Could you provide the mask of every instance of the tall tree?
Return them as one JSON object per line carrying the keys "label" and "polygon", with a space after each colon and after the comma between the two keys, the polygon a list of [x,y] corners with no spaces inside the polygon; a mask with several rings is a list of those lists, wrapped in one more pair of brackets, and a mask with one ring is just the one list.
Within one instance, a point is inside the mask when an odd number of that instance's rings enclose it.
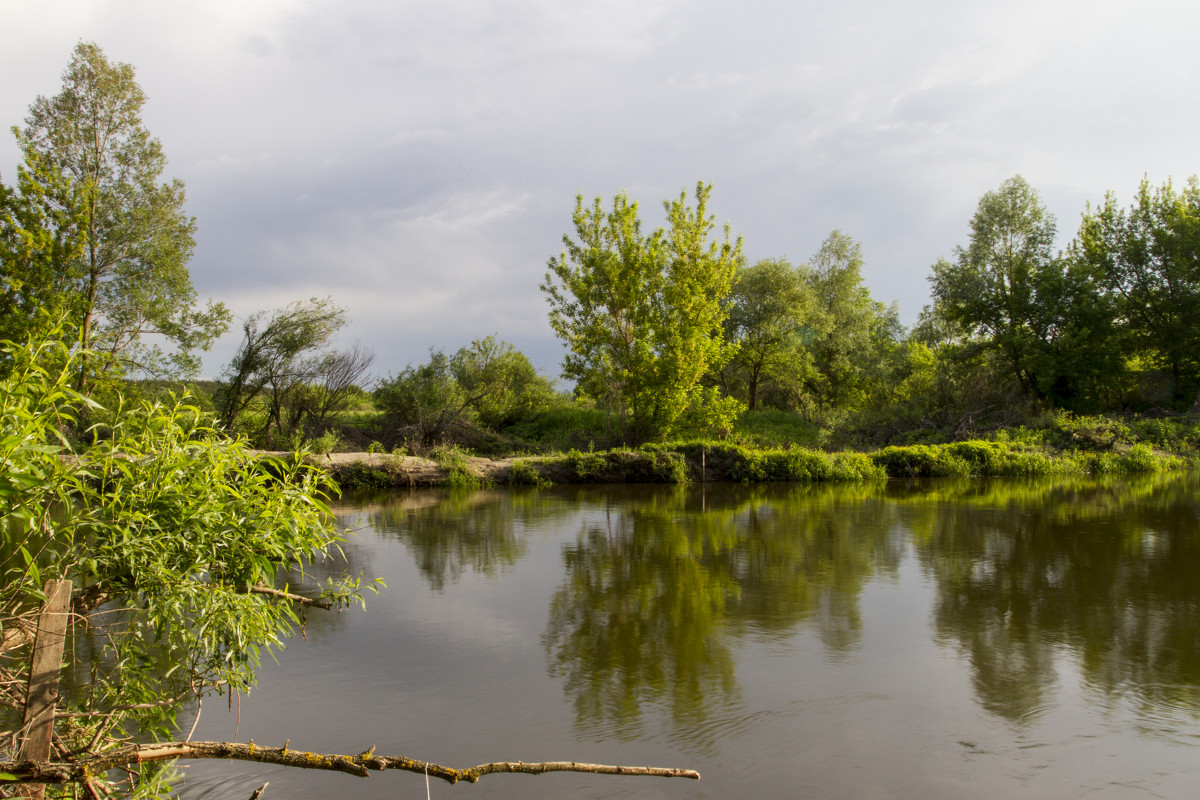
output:
{"label": "tall tree", "polygon": [[[82,252],[58,265],[79,288],[78,328],[83,349],[99,351],[124,369],[163,374],[193,371],[199,366],[194,351],[206,349],[228,325],[229,314],[221,303],[199,310],[186,265],[194,246],[195,221],[184,212],[184,189],[181,180],[160,181],[166,162],[160,142],[144,127],[141,116],[146,97],[136,82],[130,64],[110,63],[96,44],[80,42],[63,76],[63,90],[53,97],[39,96],[30,108],[23,133],[13,130],[28,156],[74,184],[85,236]],[[155,333],[166,338],[176,350],[169,354],[142,338]],[[80,365],[79,386],[83,389],[97,364],[85,361]]]}
{"label": "tall tree", "polygon": [[628,440],[638,443],[667,436],[690,410],[704,420],[727,416],[734,402],[701,389],[700,378],[726,361],[732,352],[722,329],[726,313],[724,303],[741,257],[741,240],[731,240],[728,225],[720,242],[709,239],[715,225],[707,210],[711,187],[700,182],[695,191],[695,207],[689,205],[686,192],[665,204],[668,226],[643,235],[637,204],[621,193],[614,197],[611,211],[606,212],[598,196],[590,207],[578,196],[573,217],[577,239],[564,235],[564,252],[551,260],[542,288],[550,302],[550,325],[568,347],[563,374],[577,381],[580,390],[620,411]]}
{"label": "tall tree", "polygon": [[1054,378],[1054,345],[1063,323],[1061,314],[1066,278],[1063,261],[1052,252],[1057,227],[1053,216],[1045,208],[1035,190],[1021,176],[1013,176],[996,191],[985,193],[971,222],[970,245],[956,248],[954,261],[942,259],[932,268],[932,294],[940,312],[950,321],[963,325],[968,333],[983,336],[983,346],[1001,352],[1011,373],[1026,395],[1045,401]]}
{"label": "tall tree", "polygon": [[810,371],[805,382],[808,396],[824,409],[860,407],[872,393],[886,371],[900,335],[897,309],[872,299],[862,277],[863,258],[861,245],[840,230],[833,230],[803,270],[804,281],[814,296],[819,316],[814,316],[815,336],[810,346],[815,369]]}
{"label": "tall tree", "polygon": [[1200,388],[1200,184],[1194,176],[1182,191],[1176,191],[1169,181],[1155,191],[1144,178],[1129,211],[1120,208],[1114,195],[1110,193],[1101,208],[1085,213],[1074,253],[1117,304],[1116,316],[1151,360],[1170,375],[1172,400],[1180,406]]}

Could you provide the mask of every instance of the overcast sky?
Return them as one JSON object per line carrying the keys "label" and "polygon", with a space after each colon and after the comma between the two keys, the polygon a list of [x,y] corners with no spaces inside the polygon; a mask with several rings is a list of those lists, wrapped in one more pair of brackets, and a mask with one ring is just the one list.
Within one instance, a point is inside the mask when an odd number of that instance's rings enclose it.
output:
{"label": "overcast sky", "polygon": [[[144,122],[164,145],[170,177],[182,178],[199,231],[190,273],[200,295],[225,301],[240,316],[309,296],[330,296],[349,311],[343,343],[358,339],[376,352],[381,375],[425,359],[430,346],[452,350],[493,332],[524,350],[542,371],[557,376],[562,350],[546,323],[546,302],[537,287],[569,226],[574,197],[629,192],[652,227],[662,222],[661,201],[703,180],[714,184],[711,210],[745,237],[745,255],[806,261],[835,227],[863,243],[867,284],[876,300],[899,303],[906,324],[927,304],[929,265],[964,241],[979,196],[1018,172],[1036,188],[1059,221],[1060,247],[1073,238],[1083,206],[1112,190],[1127,204],[1144,174],[1155,184],[1200,173],[1200,5],[1191,0],[973,0],[713,1],[671,0],[49,0],[43,3],[3,0],[0,4],[0,121],[20,125],[36,95],[55,95],[76,42],[95,41],[111,60],[131,63],[148,98]],[[216,375],[238,344],[234,329],[206,360],[205,374]],[[8,134],[0,138],[0,176],[11,183],[19,153]]]}

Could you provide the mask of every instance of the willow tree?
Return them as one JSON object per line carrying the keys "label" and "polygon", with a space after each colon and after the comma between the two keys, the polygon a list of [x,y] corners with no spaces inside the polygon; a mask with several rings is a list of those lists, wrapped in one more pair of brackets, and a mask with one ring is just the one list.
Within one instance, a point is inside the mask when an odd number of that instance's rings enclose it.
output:
{"label": "willow tree", "polygon": [[737,403],[699,386],[702,376],[726,362],[733,351],[724,334],[725,304],[741,255],[741,238],[733,240],[727,225],[722,239],[710,240],[715,224],[707,209],[711,186],[697,184],[694,206],[689,205],[687,193],[664,203],[668,226],[644,234],[637,206],[625,193],[616,194],[607,212],[598,196],[590,206],[577,197],[573,218],[577,238],[564,234],[564,252],[551,259],[542,288],[550,304],[550,325],[569,350],[562,365],[565,377],[575,380],[580,390],[620,414],[627,439],[635,443],[661,439],[678,429],[685,414],[702,424],[720,424],[731,416]]}

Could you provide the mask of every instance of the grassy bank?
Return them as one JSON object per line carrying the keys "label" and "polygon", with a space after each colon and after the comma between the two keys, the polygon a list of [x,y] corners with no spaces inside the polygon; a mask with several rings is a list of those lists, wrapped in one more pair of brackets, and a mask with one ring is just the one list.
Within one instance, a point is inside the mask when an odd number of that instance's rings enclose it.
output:
{"label": "grassy bank", "polygon": [[402,486],[441,486],[473,488],[489,485],[531,485],[601,483],[780,482],[865,481],[891,478],[1040,476],[1132,474],[1194,468],[1200,464],[1195,452],[1177,454],[1143,441],[1126,444],[1102,437],[1069,437],[1066,446],[1053,441],[1031,441],[1018,430],[990,440],[973,440],[942,444],[891,446],[868,452],[850,451],[831,452],[807,447],[766,447],[716,442],[687,442],[599,451],[570,450],[558,454],[498,459],[479,458],[451,447],[433,454],[433,458],[380,454],[339,454],[322,457],[335,479],[345,488],[376,488]]}

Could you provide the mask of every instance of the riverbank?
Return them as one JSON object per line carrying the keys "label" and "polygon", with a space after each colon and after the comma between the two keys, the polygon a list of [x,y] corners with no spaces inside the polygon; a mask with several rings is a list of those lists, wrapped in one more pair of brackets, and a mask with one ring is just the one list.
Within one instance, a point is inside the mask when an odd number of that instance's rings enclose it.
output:
{"label": "riverbank", "polygon": [[492,459],[477,457],[452,448],[437,452],[433,458],[381,453],[331,453],[306,456],[310,462],[325,469],[343,489],[436,486],[474,488],[491,485],[549,486],[554,484],[821,481],[852,481],[923,477],[1016,476],[1128,474],[1195,468],[1200,462],[1196,455],[1182,456],[1140,443],[1129,446],[1084,444],[1073,449],[973,440],[946,444],[889,447],[870,452],[828,452],[802,448],[760,449],[715,442],[697,442],[589,452],[573,450],[560,454]]}

